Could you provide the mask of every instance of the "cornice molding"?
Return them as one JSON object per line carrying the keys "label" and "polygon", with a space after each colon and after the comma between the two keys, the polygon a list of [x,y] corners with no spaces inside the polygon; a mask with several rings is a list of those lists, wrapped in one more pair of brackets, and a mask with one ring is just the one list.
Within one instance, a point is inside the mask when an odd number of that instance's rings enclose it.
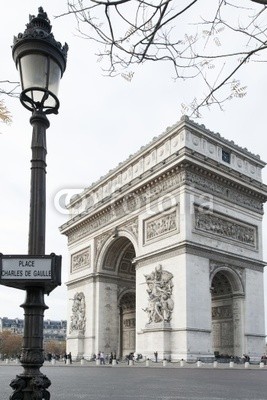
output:
{"label": "cornice molding", "polygon": [[[256,164],[261,168],[262,168],[267,164],[261,160],[259,155],[256,155],[248,151],[247,148],[243,148],[234,143],[234,142],[224,138],[218,133],[213,132],[205,127],[203,124],[198,124],[194,121],[190,120],[188,116],[183,116],[178,122],[171,126],[166,128],[164,132],[158,136],[153,138],[147,145],[143,146],[135,153],[122,162],[116,167],[108,172],[105,176],[103,176],[96,182],[91,184],[91,186],[85,189],[84,196],[94,189],[96,189],[110,180],[115,176],[124,171],[131,165],[134,165],[141,156],[144,157],[152,152],[155,147],[161,148],[162,144],[169,140],[173,139],[173,148],[176,148],[178,143],[177,136],[183,130],[197,135],[196,138],[202,136],[206,142],[211,142],[211,144],[219,145],[228,149],[235,151],[237,155],[244,157]],[[78,196],[71,201],[70,206],[76,203]],[[212,150],[210,148],[210,154],[212,154]]]}
{"label": "cornice molding", "polygon": [[[79,220],[86,218],[89,212],[91,214],[108,206],[109,203],[116,201],[123,195],[139,187],[151,180],[151,174],[154,180],[156,175],[160,176],[166,169],[175,167],[180,163],[188,162],[202,166],[207,170],[212,170],[216,174],[257,192],[266,200],[267,187],[261,183],[261,169],[266,165],[259,157],[236,145],[231,141],[222,138],[220,134],[211,132],[203,126],[190,121],[187,117],[183,117],[178,123],[168,129],[161,135],[146,146],[142,147],[134,156],[130,156],[127,160],[111,171],[107,175],[75,197],[69,205],[70,213],[73,207],[76,211],[80,207],[80,213],[60,228],[64,234],[69,225],[73,225]],[[222,149],[232,152],[232,161],[228,163],[222,160]]]}
{"label": "cornice molding", "polygon": [[133,282],[131,278],[127,279],[124,277],[119,276],[114,274],[112,275],[107,272],[103,273],[95,272],[90,275],[91,276],[86,276],[78,278],[74,280],[69,280],[66,284],[69,290],[79,288],[80,291],[81,289],[81,285],[86,285],[86,284],[99,282],[119,284],[119,285],[123,286],[123,285],[128,288],[132,288]]}
{"label": "cornice molding", "polygon": [[[117,223],[125,217],[134,217],[138,211],[136,211],[134,203],[138,201],[138,206],[140,209],[144,206],[167,193],[176,190],[182,186],[188,185],[211,194],[231,203],[238,204],[242,207],[249,209],[262,215],[263,211],[262,203],[267,200],[267,186],[257,183],[256,187],[251,183],[238,182],[217,172],[209,170],[203,166],[197,165],[191,161],[184,159],[177,165],[173,166],[167,170],[147,181],[140,184],[135,188],[128,188],[127,194],[121,193],[119,198],[109,201],[108,204],[97,204],[95,209],[79,214],[60,227],[61,232],[69,237],[69,243],[76,241],[109,224],[113,223]],[[124,212],[126,207],[127,214]]]}

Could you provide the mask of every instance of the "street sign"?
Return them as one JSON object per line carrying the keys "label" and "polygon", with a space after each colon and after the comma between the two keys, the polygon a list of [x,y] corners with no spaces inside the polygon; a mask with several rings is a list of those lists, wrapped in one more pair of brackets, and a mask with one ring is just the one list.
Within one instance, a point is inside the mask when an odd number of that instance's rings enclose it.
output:
{"label": "street sign", "polygon": [[55,254],[39,256],[23,255],[4,255],[0,254],[0,284],[21,289],[32,286],[42,286],[47,294],[53,290],[57,286],[61,284],[61,256],[56,256]]}

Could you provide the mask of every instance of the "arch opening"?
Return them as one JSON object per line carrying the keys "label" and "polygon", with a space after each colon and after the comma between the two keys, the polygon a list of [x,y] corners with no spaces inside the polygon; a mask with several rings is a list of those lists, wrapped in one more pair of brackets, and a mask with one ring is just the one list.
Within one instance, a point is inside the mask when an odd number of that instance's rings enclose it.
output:
{"label": "arch opening", "polygon": [[101,270],[105,275],[105,282],[109,281],[114,293],[117,292],[113,299],[114,303],[110,311],[113,315],[111,321],[111,315],[105,322],[105,326],[104,330],[109,333],[110,337],[105,339],[106,347],[107,352],[115,352],[118,358],[123,358],[130,353],[135,352],[136,334],[135,330],[136,310],[135,302],[136,280],[135,266],[133,261],[136,255],[134,247],[131,241],[125,237],[119,237],[112,241],[106,251],[101,264]]}
{"label": "arch opening", "polygon": [[218,271],[212,279],[211,289],[212,319],[212,342],[214,355],[218,357],[226,357],[235,356],[235,345],[234,340],[235,336],[234,332],[233,313],[233,283],[232,283],[228,273],[224,271]]}
{"label": "arch opening", "polygon": [[131,353],[135,353],[135,342],[136,344],[135,337],[136,316],[135,301],[135,292],[126,292],[122,297],[119,302],[120,322],[120,356],[123,358]]}

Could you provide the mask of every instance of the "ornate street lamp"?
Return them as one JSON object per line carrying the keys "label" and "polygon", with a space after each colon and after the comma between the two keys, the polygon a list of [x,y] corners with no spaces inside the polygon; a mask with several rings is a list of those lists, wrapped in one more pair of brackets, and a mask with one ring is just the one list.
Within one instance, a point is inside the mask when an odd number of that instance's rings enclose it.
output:
{"label": "ornate street lamp", "polygon": [[33,111],[40,110],[46,114],[53,113],[57,114],[59,106],[59,102],[57,97],[60,80],[66,68],[66,60],[68,48],[67,43],[62,47],[60,42],[57,42],[51,32],[52,27],[48,18],[42,7],[40,7],[37,17],[30,15],[30,22],[26,25],[26,29],[24,33],[20,33],[17,37],[14,37],[14,43],[12,49],[13,57],[17,68],[19,69],[22,89],[20,98],[22,103],[28,110]]}
{"label": "ornate street lamp", "polygon": [[43,315],[46,307],[43,297],[60,284],[61,268],[61,256],[45,255],[46,176],[46,129],[50,126],[46,115],[52,113],[57,114],[59,109],[58,90],[60,80],[65,70],[68,47],[66,43],[63,47],[55,40],[51,31],[52,27],[46,14],[40,6],[37,17],[31,16],[24,32],[15,37],[12,49],[13,58],[20,74],[22,90],[20,98],[22,105],[32,112],[30,122],[33,128],[32,139],[31,184],[28,255],[26,258],[19,256],[3,260],[1,268],[2,280],[8,273],[8,269],[5,271],[4,260],[8,268],[14,268],[20,277],[25,273],[25,279],[14,281],[6,280],[3,284],[26,290],[26,299],[23,305],[25,318],[24,323],[24,334],[21,363],[25,371],[9,384],[15,391],[9,400],[20,399],[24,400],[43,399],[50,399],[50,394],[47,390],[51,383],[49,379],[39,371],[44,362],[43,349]]}

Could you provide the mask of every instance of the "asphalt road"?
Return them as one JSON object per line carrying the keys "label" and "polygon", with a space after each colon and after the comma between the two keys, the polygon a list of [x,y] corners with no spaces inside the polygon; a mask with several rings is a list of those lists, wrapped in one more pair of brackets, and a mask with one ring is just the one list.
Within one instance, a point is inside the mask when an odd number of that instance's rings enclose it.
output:
{"label": "asphalt road", "polygon": [[[267,400],[267,369],[201,369],[195,368],[189,369],[175,368],[115,367],[104,366],[100,367],[91,366],[89,367],[68,365],[70,366],[54,366],[44,367],[40,370],[53,382],[49,389],[51,396],[51,400],[100,400],[104,399],[115,400],[206,400]],[[16,375],[22,372],[22,368],[16,365],[0,365],[0,400],[8,400],[13,391],[8,385]]]}

